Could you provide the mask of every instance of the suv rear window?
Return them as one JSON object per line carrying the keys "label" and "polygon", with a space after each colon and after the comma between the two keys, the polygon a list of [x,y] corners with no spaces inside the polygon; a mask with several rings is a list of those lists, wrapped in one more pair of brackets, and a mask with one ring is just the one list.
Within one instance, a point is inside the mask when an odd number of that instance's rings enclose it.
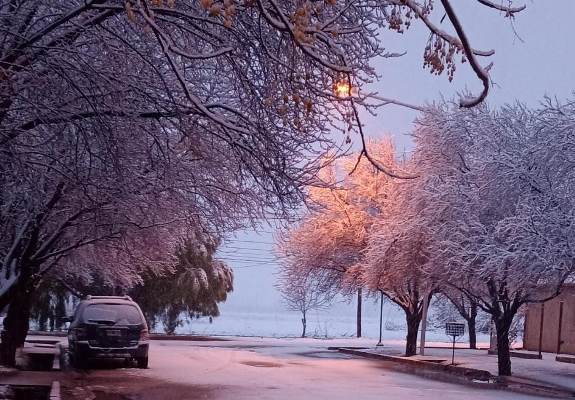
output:
{"label": "suv rear window", "polygon": [[139,310],[134,306],[129,304],[115,304],[100,303],[96,304],[92,304],[87,306],[83,313],[83,318],[85,322],[93,322],[113,325],[138,324],[143,323]]}

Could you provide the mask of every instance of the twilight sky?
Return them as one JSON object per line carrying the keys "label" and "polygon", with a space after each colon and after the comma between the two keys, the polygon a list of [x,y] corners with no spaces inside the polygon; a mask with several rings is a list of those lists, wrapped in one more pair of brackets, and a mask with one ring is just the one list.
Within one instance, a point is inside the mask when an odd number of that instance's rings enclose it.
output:
{"label": "twilight sky", "polygon": [[[490,60],[495,63],[490,73],[495,84],[486,100],[494,107],[517,100],[534,106],[546,95],[563,100],[572,95],[575,88],[573,73],[575,60],[575,0],[524,0],[528,8],[517,15],[513,24],[496,11],[482,7],[472,0],[454,0],[454,4],[473,47],[484,50],[495,49],[496,53]],[[422,56],[428,34],[421,24],[416,22],[406,34],[400,35],[387,31],[383,33],[384,45],[389,52],[408,52],[400,59],[375,60],[373,64],[382,77],[372,88],[382,96],[394,98],[413,104],[421,104],[443,98],[450,99],[465,88],[478,94],[482,84],[472,73],[468,64],[458,65],[454,81],[449,83],[446,76],[433,76],[422,69],[423,60]],[[283,306],[274,285],[277,265],[272,252],[274,228],[265,226],[260,232],[241,232],[227,242],[218,254],[233,267],[235,275],[235,290],[221,309],[223,319],[227,312],[239,311],[254,312],[282,312]],[[366,133],[374,138],[385,134],[394,137],[398,152],[411,147],[408,135],[417,112],[394,106],[379,110],[378,116],[363,115]],[[353,305],[337,305],[331,312],[353,312]],[[514,4],[521,5],[521,1],[514,0]]]}

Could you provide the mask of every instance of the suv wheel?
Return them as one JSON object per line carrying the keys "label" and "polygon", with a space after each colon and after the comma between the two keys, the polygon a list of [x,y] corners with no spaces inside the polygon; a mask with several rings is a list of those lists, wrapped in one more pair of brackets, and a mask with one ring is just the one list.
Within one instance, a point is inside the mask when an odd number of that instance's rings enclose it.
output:
{"label": "suv wheel", "polygon": [[143,369],[147,369],[148,367],[148,357],[138,357],[140,358],[136,358],[137,366],[138,368]]}

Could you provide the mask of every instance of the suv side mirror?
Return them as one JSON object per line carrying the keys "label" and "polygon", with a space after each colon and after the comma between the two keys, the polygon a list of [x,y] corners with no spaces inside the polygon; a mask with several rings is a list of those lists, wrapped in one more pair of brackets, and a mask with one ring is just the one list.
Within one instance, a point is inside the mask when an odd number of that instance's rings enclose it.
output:
{"label": "suv side mirror", "polygon": [[59,318],[59,322],[62,324],[67,323],[71,323],[73,320],[73,316],[64,316],[66,317],[61,317]]}

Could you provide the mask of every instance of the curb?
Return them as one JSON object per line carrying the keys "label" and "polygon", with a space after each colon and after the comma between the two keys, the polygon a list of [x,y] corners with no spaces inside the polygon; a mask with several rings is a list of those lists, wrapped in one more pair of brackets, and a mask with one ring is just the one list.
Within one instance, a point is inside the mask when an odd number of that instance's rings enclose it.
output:
{"label": "curb", "polygon": [[17,368],[7,367],[0,365],[0,377],[14,376],[15,375],[19,373],[19,371]]}
{"label": "curb", "polygon": [[502,388],[513,392],[524,393],[532,395],[538,395],[557,398],[575,398],[575,392],[563,387],[555,387],[536,383],[529,381],[524,381],[523,379],[512,377],[496,377],[496,384]]}
{"label": "curb", "polygon": [[[541,354],[535,353],[527,353],[514,351],[510,351],[509,353],[511,358],[512,357],[526,359],[537,359],[541,360],[542,358]],[[497,351],[495,350],[488,349],[488,354],[491,355],[497,355]]]}
{"label": "curb", "polygon": [[488,371],[442,364],[424,361],[403,357],[373,353],[347,348],[339,348],[338,351],[347,354],[355,355],[367,358],[391,361],[414,367],[427,369],[437,371],[442,371],[467,378],[471,380],[482,381],[486,382],[492,380],[493,376]]}
{"label": "curb", "polygon": [[60,382],[58,381],[53,381],[51,387],[49,396],[49,400],[61,400],[61,391]]}
{"label": "curb", "polygon": [[337,351],[341,349],[364,350],[368,350],[372,348],[370,347],[352,346],[340,347],[342,346],[330,346],[326,349],[331,351],[335,350]]}
{"label": "curb", "polygon": [[575,364],[575,357],[571,356],[565,356],[557,355],[555,359],[558,362],[568,363]]}
{"label": "curb", "polygon": [[541,355],[537,353],[526,353],[510,351],[510,356],[513,357],[527,359],[535,359],[542,360],[542,355]]}

